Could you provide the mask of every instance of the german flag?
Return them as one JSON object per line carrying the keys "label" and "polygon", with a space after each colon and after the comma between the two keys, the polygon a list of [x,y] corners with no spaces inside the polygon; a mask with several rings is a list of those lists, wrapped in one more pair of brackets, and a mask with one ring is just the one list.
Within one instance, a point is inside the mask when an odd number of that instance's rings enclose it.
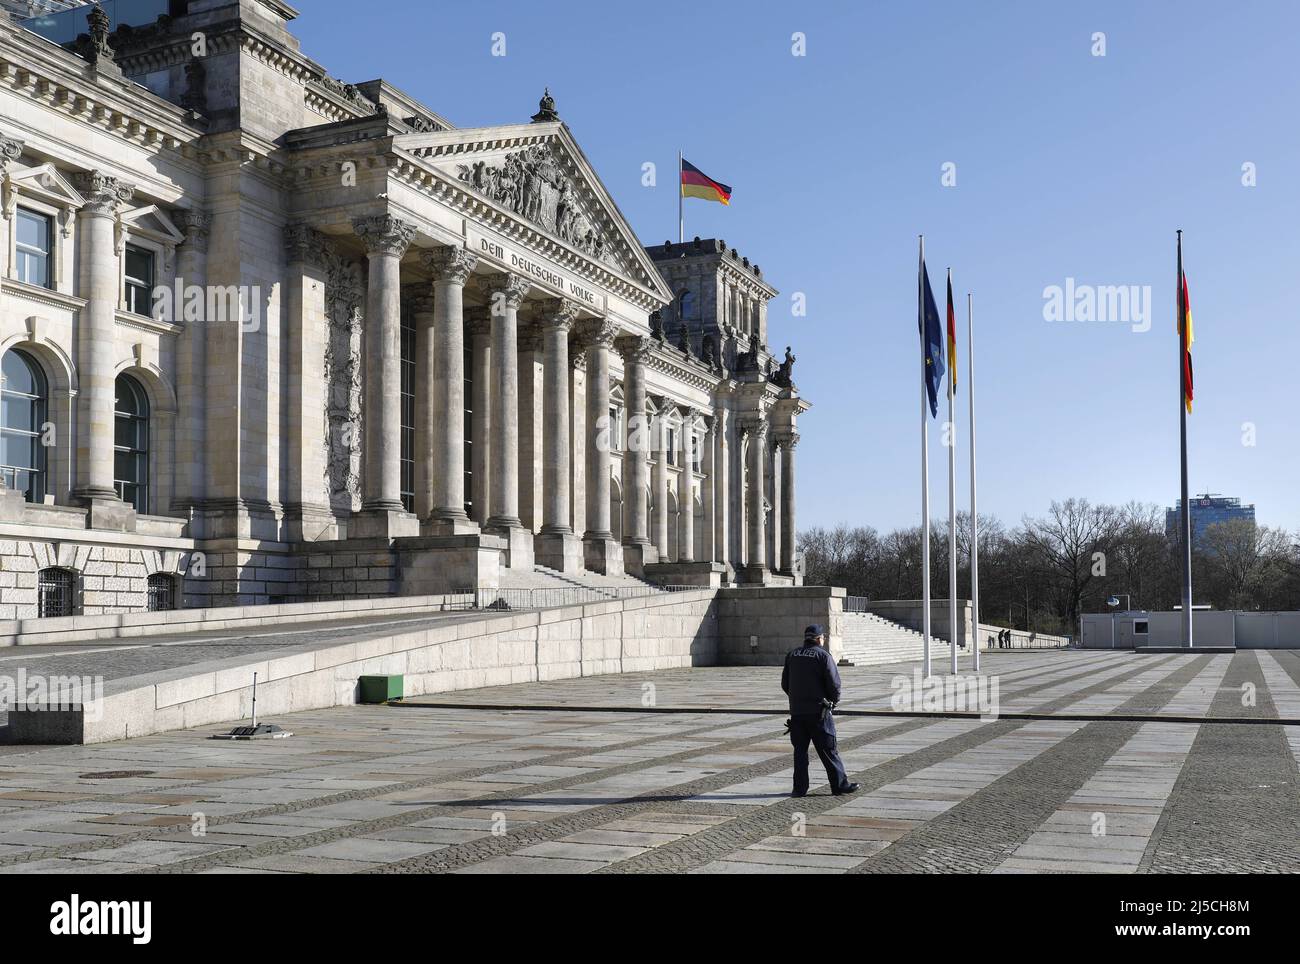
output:
{"label": "german flag", "polygon": [[1183,364],[1182,368],[1183,394],[1187,413],[1191,414],[1193,403],[1193,371],[1191,349],[1194,339],[1192,318],[1186,276],[1182,272],[1180,298],[1180,317],[1178,327],[1180,338],[1182,338],[1185,324],[1185,338],[1182,343]]}
{"label": "german flag", "polygon": [[731,187],[711,179],[696,167],[683,159],[681,163],[681,196],[719,202],[725,205],[729,205],[732,191]]}

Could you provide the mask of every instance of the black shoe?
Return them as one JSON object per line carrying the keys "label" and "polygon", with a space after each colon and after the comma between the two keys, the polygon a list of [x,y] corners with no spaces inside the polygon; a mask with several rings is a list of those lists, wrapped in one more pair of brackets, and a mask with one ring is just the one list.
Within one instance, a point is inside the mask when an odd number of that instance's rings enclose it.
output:
{"label": "black shoe", "polygon": [[802,798],[808,795],[806,791],[801,792],[797,791],[791,793],[791,798]]}
{"label": "black shoe", "polygon": [[851,794],[860,789],[860,783],[851,783],[841,790],[833,791],[833,795],[837,796],[840,795]]}

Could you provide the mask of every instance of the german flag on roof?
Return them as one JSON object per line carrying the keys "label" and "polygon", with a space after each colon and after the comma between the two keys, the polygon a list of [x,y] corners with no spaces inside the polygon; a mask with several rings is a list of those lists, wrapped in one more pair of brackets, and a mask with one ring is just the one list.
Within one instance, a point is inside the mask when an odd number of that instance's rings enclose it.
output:
{"label": "german flag on roof", "polygon": [[681,171],[681,195],[729,205],[732,191],[731,187],[710,178],[689,162],[683,159]]}

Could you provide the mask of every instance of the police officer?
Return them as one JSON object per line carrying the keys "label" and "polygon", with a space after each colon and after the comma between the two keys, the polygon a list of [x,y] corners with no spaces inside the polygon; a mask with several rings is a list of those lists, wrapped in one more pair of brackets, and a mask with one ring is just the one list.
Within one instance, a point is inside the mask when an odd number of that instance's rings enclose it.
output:
{"label": "police officer", "polygon": [[837,703],[841,695],[841,681],[832,656],[824,647],[825,631],[821,624],[806,627],[803,645],[787,653],[782,676],[782,689],[788,695],[791,717],[789,724],[790,737],[794,748],[794,779],[793,798],[806,796],[808,788],[808,745],[811,740],[825,769],[833,795],[851,793],[859,789],[859,784],[849,782],[837,749],[836,732],[829,704]]}

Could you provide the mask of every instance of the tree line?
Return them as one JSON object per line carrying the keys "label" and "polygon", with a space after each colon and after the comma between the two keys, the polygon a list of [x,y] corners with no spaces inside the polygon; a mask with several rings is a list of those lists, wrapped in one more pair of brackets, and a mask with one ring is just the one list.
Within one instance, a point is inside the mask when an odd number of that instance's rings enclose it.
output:
{"label": "tree line", "polygon": [[[1016,629],[1077,636],[1080,613],[1110,611],[1108,597],[1128,595],[1132,610],[1170,611],[1181,602],[1181,557],[1177,539],[1166,536],[1164,510],[1152,504],[1095,505],[1080,497],[1053,503],[1045,517],[1026,517],[1012,529],[993,517],[980,516],[978,553],[981,621]],[[1207,527],[1193,549],[1193,602],[1227,610],[1300,610],[1300,536],[1240,519]],[[811,529],[798,534],[807,584],[844,586],[850,595],[879,599],[915,599],[921,596],[921,530],[919,526],[882,534],[873,528],[841,526]],[[948,528],[946,519],[930,526],[931,592],[936,599],[948,598]],[[957,526],[958,598],[970,599],[970,516],[959,512]]]}

